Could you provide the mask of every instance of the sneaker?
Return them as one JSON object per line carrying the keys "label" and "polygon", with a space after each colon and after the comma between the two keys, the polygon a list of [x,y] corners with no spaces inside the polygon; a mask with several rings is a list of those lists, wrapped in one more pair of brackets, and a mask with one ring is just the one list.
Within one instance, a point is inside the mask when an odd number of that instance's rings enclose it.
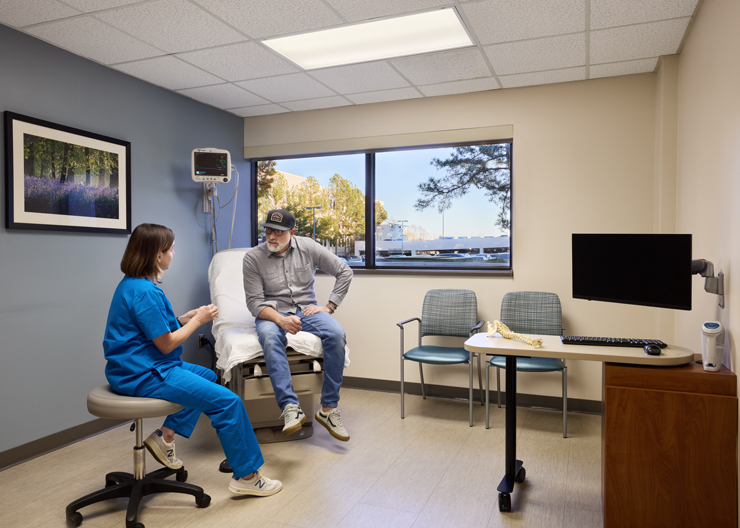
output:
{"label": "sneaker", "polygon": [[282,488],[282,482],[277,480],[273,480],[263,476],[258,469],[250,480],[232,478],[229,486],[229,490],[234,493],[243,495],[264,496],[269,496],[278,493]]}
{"label": "sneaker", "polygon": [[175,442],[169,443],[164,441],[162,431],[158,428],[148,437],[144,440],[144,444],[147,449],[156,460],[165,466],[171,469],[180,469],[183,465],[182,461],[176,458],[175,451]]}
{"label": "sneaker", "polygon": [[284,408],[281,417],[284,418],[284,426],[282,433],[285,437],[293,434],[301,429],[306,420],[306,417],[304,413],[297,404],[287,404]]}
{"label": "sneaker", "polygon": [[315,415],[315,419],[326,428],[333,437],[341,441],[347,441],[351,438],[342,424],[339,408],[335,408],[327,413],[323,413],[320,408]]}

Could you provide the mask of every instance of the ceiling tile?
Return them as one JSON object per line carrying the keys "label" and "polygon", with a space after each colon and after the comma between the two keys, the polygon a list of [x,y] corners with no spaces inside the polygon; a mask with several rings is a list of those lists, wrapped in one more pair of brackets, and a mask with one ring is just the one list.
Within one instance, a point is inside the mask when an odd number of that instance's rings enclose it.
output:
{"label": "ceiling tile", "polygon": [[473,48],[430,54],[420,55],[391,60],[391,64],[397,68],[403,75],[413,83],[419,85],[491,76],[491,73],[483,57],[477,48]]}
{"label": "ceiling tile", "polygon": [[450,6],[455,3],[451,0],[405,0],[401,1],[395,0],[327,0],[347,21],[356,22],[376,18],[387,17],[399,14],[431,9],[437,7]]}
{"label": "ceiling tile", "polygon": [[275,102],[283,102],[337,95],[333,91],[303,73],[285,75],[234,83],[268,100]]}
{"label": "ceiling tile", "polygon": [[232,84],[221,84],[223,85],[210,86],[180,90],[177,92],[207,104],[215,106],[219,108],[226,109],[236,108],[266,104],[269,102]]}
{"label": "ceiling tile", "polygon": [[90,16],[82,16],[37,26],[27,29],[28,33],[79,55],[107,64],[137,60],[162,55],[163,52],[109,26]]}
{"label": "ceiling tile", "polygon": [[241,108],[231,109],[227,111],[241,117],[249,117],[282,113],[289,112],[289,110],[276,104],[270,104],[266,105],[262,105]]}
{"label": "ceiling tile", "polygon": [[556,2],[551,0],[489,0],[462,4],[463,11],[482,45],[571,33],[581,32],[585,30],[585,0],[561,0]]}
{"label": "ceiling tile", "polygon": [[65,3],[75,8],[87,13],[113,8],[140,2],[142,0],[64,0]]}
{"label": "ceiling tile", "polygon": [[456,94],[498,89],[499,85],[492,76],[487,78],[466,80],[432,85],[420,86],[419,89],[423,92],[425,96],[436,96]]}
{"label": "ceiling tile", "polygon": [[591,31],[590,40],[590,59],[592,64],[613,62],[654,57],[665,55],[675,54],[686,30],[690,17],[685,18],[603,30]]}
{"label": "ceiling tile", "polygon": [[698,0],[620,0],[616,2],[612,0],[591,0],[591,13],[590,30],[640,23],[690,16],[694,13]]}
{"label": "ceiling tile", "polygon": [[272,36],[300,32],[344,23],[341,19],[320,0],[195,0],[201,5],[219,18],[253,38],[262,38]]}
{"label": "ceiling tile", "polygon": [[287,102],[282,105],[294,111],[299,111],[319,109],[344,106],[350,105],[351,103],[341,96],[334,96],[332,97],[328,97],[306,100],[301,101]]}
{"label": "ceiling tile", "polygon": [[197,87],[222,83],[222,79],[205,72],[172,56],[166,56],[118,65],[112,67],[123,72],[171,90]]}
{"label": "ceiling tile", "polygon": [[410,86],[398,73],[385,62],[375,62],[310,71],[313,77],[338,92],[344,94],[373,91],[405,87]]}
{"label": "ceiling tile", "polygon": [[498,77],[505,89],[509,88],[556,83],[583,80],[585,79],[585,67],[574,68],[514,75]]}
{"label": "ceiling tile", "polygon": [[595,65],[590,66],[590,78],[596,78],[616,76],[627,75],[641,73],[654,72],[659,58],[654,58],[632,61]]}
{"label": "ceiling tile", "polygon": [[585,65],[585,33],[569,35],[487,46],[484,49],[497,75],[502,75],[556,69]]}
{"label": "ceiling tile", "polygon": [[20,27],[49,21],[76,15],[80,12],[55,0],[2,0],[0,3],[0,23],[15,27]]}
{"label": "ceiling tile", "polygon": [[179,54],[178,57],[205,70],[230,81],[238,81],[283,74],[300,71],[295,67],[253,41],[215,48]]}
{"label": "ceiling tile", "polygon": [[140,4],[95,14],[98,18],[152,45],[171,53],[186,51],[246,40],[244,36],[186,0],[162,0],[157,2]]}
{"label": "ceiling tile", "polygon": [[356,104],[365,104],[409,99],[423,97],[415,88],[409,87],[408,88],[404,88],[380,91],[353,94],[346,97]]}

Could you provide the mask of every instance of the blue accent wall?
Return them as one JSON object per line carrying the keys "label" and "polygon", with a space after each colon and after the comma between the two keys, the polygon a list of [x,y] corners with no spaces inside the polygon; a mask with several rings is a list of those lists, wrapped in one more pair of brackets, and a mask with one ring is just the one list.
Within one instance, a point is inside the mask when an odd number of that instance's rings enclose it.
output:
{"label": "blue accent wall", "polygon": [[[209,230],[196,220],[196,206],[201,211],[202,186],[190,179],[190,152],[197,147],[228,148],[241,177],[232,247],[246,247],[249,242],[249,167],[243,156],[243,119],[147,83],[55,47],[0,24],[0,111],[10,111],[131,142],[132,204],[132,226],[145,222],[165,224],[176,233],[176,256],[162,286],[177,314],[210,302],[207,277],[210,254]],[[86,396],[92,388],[105,383],[102,339],[111,296],[122,275],[118,266],[129,236],[66,232],[7,230],[3,221],[0,240],[0,452],[95,419],[86,410]],[[195,335],[185,343],[185,360],[210,366],[210,354],[197,348]],[[227,248],[232,210],[230,205],[223,209],[218,226],[220,248]],[[224,205],[235,191],[233,182],[219,185],[218,194]],[[5,217],[5,186],[1,186],[0,203]],[[0,167],[4,167],[4,140],[0,146]]]}

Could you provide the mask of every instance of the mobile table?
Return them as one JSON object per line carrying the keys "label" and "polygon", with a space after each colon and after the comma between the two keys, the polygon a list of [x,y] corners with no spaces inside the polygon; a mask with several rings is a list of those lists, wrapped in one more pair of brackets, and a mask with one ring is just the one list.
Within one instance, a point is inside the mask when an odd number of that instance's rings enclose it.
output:
{"label": "mobile table", "polygon": [[[472,375],[473,354],[506,356],[505,474],[497,489],[499,493],[499,509],[503,512],[511,512],[511,496],[515,482],[522,483],[527,475],[522,461],[516,459],[516,357],[545,357],[561,359],[572,359],[637,365],[668,366],[682,365],[691,362],[693,358],[693,351],[682,347],[670,346],[661,350],[661,356],[650,356],[644,353],[643,348],[634,348],[607,346],[564,345],[559,336],[543,335],[526,335],[535,339],[542,339],[543,346],[537,349],[520,341],[507,339],[498,336],[488,337],[485,332],[474,335],[465,342],[464,347],[470,354],[471,377]],[[470,414],[470,422],[472,426],[472,404]],[[472,383],[470,389],[470,398],[472,403]]]}

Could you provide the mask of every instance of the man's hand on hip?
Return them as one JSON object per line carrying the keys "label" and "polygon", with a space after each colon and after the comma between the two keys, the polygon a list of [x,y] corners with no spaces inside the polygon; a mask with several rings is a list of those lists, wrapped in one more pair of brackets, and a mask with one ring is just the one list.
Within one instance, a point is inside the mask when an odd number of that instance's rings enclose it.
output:
{"label": "man's hand on hip", "polygon": [[291,334],[295,334],[301,330],[301,322],[300,318],[294,315],[282,317],[277,324],[283,329],[287,332]]}

